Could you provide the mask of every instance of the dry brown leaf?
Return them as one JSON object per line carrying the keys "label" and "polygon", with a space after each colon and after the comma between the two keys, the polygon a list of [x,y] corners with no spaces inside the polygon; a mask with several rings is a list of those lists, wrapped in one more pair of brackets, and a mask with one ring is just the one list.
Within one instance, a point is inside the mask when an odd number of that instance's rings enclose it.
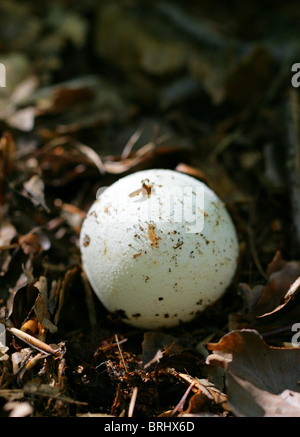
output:
{"label": "dry brown leaf", "polygon": [[48,250],[50,247],[50,241],[46,235],[40,233],[37,227],[27,234],[23,235],[18,238],[18,242],[23,250],[24,254],[29,255],[30,258],[34,258],[41,254],[44,251]]}
{"label": "dry brown leaf", "polygon": [[37,282],[33,285],[38,289],[39,293],[34,304],[34,311],[37,317],[37,318],[41,325],[52,333],[57,332],[57,327],[50,319],[50,315],[48,307],[48,288],[47,277],[41,276]]}
{"label": "dry brown leaf", "polygon": [[227,395],[222,392],[211,382],[207,379],[203,379],[195,378],[187,374],[179,373],[178,376],[185,381],[193,385],[193,390],[195,393],[190,399],[188,407],[182,414],[188,414],[192,413],[195,414],[201,412],[204,405],[208,403],[212,403],[215,405],[220,405],[224,406],[227,400]]}
{"label": "dry brown leaf", "polygon": [[256,285],[252,288],[247,284],[243,283],[239,284],[241,294],[242,294],[246,303],[248,312],[241,317],[237,316],[237,320],[232,327],[239,327],[239,320],[249,321],[247,327],[253,327],[262,332],[266,332],[276,330],[295,323],[299,320],[300,312],[300,286],[299,288],[300,265],[300,261],[285,261],[278,251],[269,265],[267,270],[268,280],[265,285],[260,284]]}
{"label": "dry brown leaf", "polygon": [[161,359],[165,350],[171,347],[171,348],[175,347],[175,348],[179,353],[183,348],[177,344],[178,342],[177,338],[170,335],[159,332],[150,332],[144,333],[144,339],[142,345],[142,354],[141,358],[143,363],[144,368],[148,368],[151,364],[157,364]]}
{"label": "dry brown leaf", "polygon": [[23,280],[20,285],[16,285],[14,289],[11,290],[11,294],[9,298],[7,303],[8,311],[7,317],[9,317],[12,322],[14,326],[21,326],[25,320],[27,320],[35,301],[38,294],[38,290],[27,279],[24,283],[24,279],[22,275]]}
{"label": "dry brown leaf", "polygon": [[300,262],[296,261],[290,261],[283,264],[279,270],[274,270],[271,266],[270,268],[272,272],[269,277],[269,282],[263,287],[262,293],[257,302],[254,309],[256,315],[262,315],[269,312],[274,310],[281,302],[285,295],[288,291],[290,287],[294,282],[300,275]]}
{"label": "dry brown leaf", "polygon": [[34,204],[38,206],[42,206],[49,213],[49,209],[46,204],[45,201],[44,191],[45,187],[43,180],[37,175],[33,175],[30,179],[23,184],[26,191],[30,196],[30,198]]}
{"label": "dry brown leaf", "polygon": [[280,304],[274,309],[268,313],[266,313],[260,316],[257,316],[261,319],[265,319],[269,316],[274,315],[277,313],[281,313],[279,312],[286,307],[287,308],[290,303],[298,297],[299,297],[300,291],[300,277],[298,277],[291,285],[286,293],[283,298],[283,302]]}
{"label": "dry brown leaf", "polygon": [[11,223],[7,222],[3,221],[5,222],[0,223],[0,248],[2,251],[4,247],[9,246],[12,240],[17,234],[17,232],[15,228]]}
{"label": "dry brown leaf", "polygon": [[260,389],[248,381],[238,377],[230,372],[228,372],[227,379],[228,403],[231,410],[236,416],[243,417],[300,417],[300,393],[289,390],[285,390],[279,394],[273,394],[265,390]]}
{"label": "dry brown leaf", "polygon": [[246,329],[245,330],[233,331],[222,337],[218,343],[210,343],[206,346],[213,353],[207,357],[207,364],[225,367],[226,371],[253,384],[258,388],[274,394],[279,394],[288,389],[293,391],[300,392],[299,382],[300,378],[300,348],[285,348],[268,346],[260,335],[256,330]]}
{"label": "dry brown leaf", "polygon": [[13,128],[18,129],[25,132],[28,132],[33,130],[35,122],[35,108],[30,106],[23,109],[20,109],[16,111],[11,115],[8,117],[6,121],[9,126]]}

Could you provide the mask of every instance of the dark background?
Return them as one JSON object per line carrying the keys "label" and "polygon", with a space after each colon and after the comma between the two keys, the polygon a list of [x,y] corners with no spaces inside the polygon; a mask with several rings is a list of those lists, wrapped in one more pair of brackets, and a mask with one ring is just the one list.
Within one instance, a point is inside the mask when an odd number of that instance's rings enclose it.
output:
{"label": "dark background", "polygon": [[[299,113],[298,90],[291,85],[292,65],[300,60],[299,28],[300,10],[297,2],[199,2],[84,1],[3,1],[0,5],[0,60],[6,67],[6,88],[0,88],[0,315],[3,323],[28,332],[46,342],[60,344],[63,352],[57,357],[42,358],[23,375],[24,366],[36,355],[21,356],[18,371],[13,366],[13,354],[22,352],[24,344],[8,332],[8,358],[0,362],[0,397],[4,416],[15,410],[4,407],[8,401],[29,402],[33,415],[120,414],[128,409],[133,386],[140,386],[135,412],[142,416],[156,416],[174,408],[187,388],[177,374],[181,371],[210,380],[198,345],[208,338],[216,341],[232,329],[255,328],[273,345],[281,347],[291,339],[290,324],[298,321],[297,293],[293,303],[264,323],[257,322],[253,304],[261,299],[260,314],[272,312],[283,300],[286,292],[299,273],[299,155]],[[165,335],[173,335],[181,350],[167,353],[159,374],[147,371],[139,365],[141,354],[151,351],[155,355],[155,343],[152,336],[145,347],[145,333],[125,326],[117,315],[109,315],[93,295],[81,271],[78,238],[84,214],[94,200],[98,189],[133,171],[156,167],[176,169],[192,174],[207,183],[227,205],[237,229],[240,245],[240,258],[236,277],[223,299],[191,324],[162,334],[157,343],[161,348],[167,341]],[[230,414],[218,404],[202,402],[192,412],[222,415]],[[274,257],[273,270],[279,271],[280,286],[264,289],[270,278],[270,264]],[[38,279],[46,276],[48,301],[40,303],[41,287]],[[124,374],[118,341],[123,339],[124,358],[131,372]],[[49,325],[42,325],[41,310],[48,321]],[[227,391],[220,383],[217,388]]]}

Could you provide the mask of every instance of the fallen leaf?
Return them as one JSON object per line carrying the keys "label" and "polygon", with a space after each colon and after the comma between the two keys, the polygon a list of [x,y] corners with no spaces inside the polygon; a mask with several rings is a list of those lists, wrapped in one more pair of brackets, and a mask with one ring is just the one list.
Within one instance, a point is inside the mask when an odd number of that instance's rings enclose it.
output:
{"label": "fallen leaf", "polygon": [[247,308],[247,313],[237,315],[235,323],[231,328],[239,327],[239,321],[244,320],[248,323],[247,327],[252,327],[262,332],[273,331],[297,322],[300,315],[300,286],[299,288],[300,265],[300,261],[285,261],[279,252],[277,252],[268,267],[267,272],[268,280],[265,285],[261,284],[255,285],[252,289],[248,284],[244,283],[239,284],[240,293],[243,295]]}
{"label": "fallen leaf", "polygon": [[9,416],[10,417],[25,417],[30,416],[33,412],[34,411],[32,405],[28,402],[27,401],[21,402],[12,401],[7,403],[3,407],[5,411],[10,411]]}
{"label": "fallen leaf", "polygon": [[296,261],[290,261],[284,263],[279,270],[272,270],[272,273],[270,273],[268,283],[264,287],[260,296],[253,310],[256,315],[262,315],[271,311],[272,311],[279,305],[292,284],[300,275],[300,262]]}
{"label": "fallen leaf", "polygon": [[34,304],[34,311],[36,315],[38,320],[41,324],[41,325],[52,333],[57,332],[57,327],[50,319],[50,315],[48,307],[48,290],[47,277],[41,276],[37,282],[33,285],[38,289],[39,293]]}
{"label": "fallen leaf", "polygon": [[289,289],[285,295],[284,294],[283,302],[280,304],[274,309],[268,313],[266,313],[260,316],[257,316],[261,319],[266,318],[271,315],[273,315],[280,312],[285,306],[287,310],[287,306],[298,297],[299,297],[300,291],[300,277],[298,277],[291,285]]}
{"label": "fallen leaf", "polygon": [[12,240],[17,234],[17,232],[15,228],[11,223],[3,221],[0,225],[0,246],[2,249],[0,250],[3,250],[3,247],[9,246]]}
{"label": "fallen leaf", "polygon": [[35,121],[35,108],[33,107],[26,107],[28,108],[21,109],[16,111],[5,120],[10,127],[18,129],[22,131],[27,132],[31,131],[34,127]]}
{"label": "fallen leaf", "polygon": [[10,291],[11,293],[7,303],[8,309],[8,316],[12,322],[14,326],[21,326],[23,322],[27,319],[31,311],[35,301],[38,294],[38,291],[27,279],[24,284],[24,280],[20,285],[16,285],[16,287]]}
{"label": "fallen leaf", "polygon": [[34,204],[38,206],[42,206],[47,212],[49,212],[49,208],[47,206],[45,202],[44,189],[45,188],[44,183],[41,178],[37,175],[33,175],[30,179],[23,184],[26,191],[30,196],[30,198]]}
{"label": "fallen leaf", "polygon": [[3,345],[0,340],[0,363],[1,361],[5,361],[9,360],[10,357],[9,356],[7,353],[9,350],[9,348],[8,347]]}
{"label": "fallen leaf", "polygon": [[274,394],[279,394],[288,389],[296,392],[300,392],[299,382],[300,378],[300,348],[288,348],[274,347],[267,345],[259,333],[256,330],[246,329],[245,330],[233,331],[222,337],[218,343],[208,343],[207,348],[213,353],[207,357],[207,364],[212,364],[221,366],[226,369],[226,375],[228,372],[254,385],[258,388]]}
{"label": "fallen leaf", "polygon": [[152,331],[144,333],[144,339],[142,345],[142,353],[141,357],[144,368],[149,368],[149,366],[153,364],[157,364],[163,356],[164,351],[169,348],[175,346],[177,351],[181,351],[182,347],[176,343],[178,342],[176,337],[166,334],[159,332]]}
{"label": "fallen leaf", "polygon": [[20,349],[20,351],[15,351],[17,352],[12,353],[11,357],[12,367],[12,371],[13,375],[17,375],[21,368],[25,366],[28,361],[29,358],[32,354],[32,349],[24,347],[25,348]]}
{"label": "fallen leaf", "polygon": [[178,376],[185,381],[193,385],[193,391],[196,392],[190,399],[188,407],[182,414],[197,413],[201,412],[204,405],[208,403],[212,403],[215,405],[222,405],[226,403],[227,399],[227,395],[220,391],[212,382],[207,379],[203,379],[195,378],[187,374],[179,373]]}
{"label": "fallen leaf", "polygon": [[23,235],[18,238],[18,241],[25,255],[29,255],[30,258],[35,258],[44,251],[47,251],[51,245],[49,240],[46,235],[42,235],[37,228],[27,234]]}
{"label": "fallen leaf", "polygon": [[239,417],[300,417],[300,393],[289,390],[285,390],[281,393],[277,395],[264,390],[260,389],[248,381],[238,377],[230,372],[227,373],[227,381],[228,404],[232,412]]}

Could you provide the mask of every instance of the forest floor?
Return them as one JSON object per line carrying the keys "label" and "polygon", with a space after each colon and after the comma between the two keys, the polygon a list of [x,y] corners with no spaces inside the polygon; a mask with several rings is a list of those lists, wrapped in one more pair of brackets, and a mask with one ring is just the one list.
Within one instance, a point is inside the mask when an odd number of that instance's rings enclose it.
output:
{"label": "forest floor", "polygon": [[[299,191],[300,183],[299,100],[297,88],[292,86],[292,65],[300,60],[300,50],[297,33],[300,11],[296,1],[264,8],[258,1],[213,5],[208,1],[187,3],[155,1],[148,5],[138,1],[102,2],[92,1],[72,3],[66,0],[46,2],[3,0],[0,6],[0,62],[6,67],[6,87],[0,89],[0,323],[0,416],[113,416],[117,417],[280,416],[300,416],[300,350],[297,346],[300,317],[300,234]],[[100,186],[108,186],[122,176],[147,168],[167,168],[190,174],[209,185],[225,203],[237,229],[240,252],[238,268],[232,283],[222,298],[192,322],[175,328],[152,331],[133,328],[107,312],[90,288],[81,266],[79,235],[82,222]]]}

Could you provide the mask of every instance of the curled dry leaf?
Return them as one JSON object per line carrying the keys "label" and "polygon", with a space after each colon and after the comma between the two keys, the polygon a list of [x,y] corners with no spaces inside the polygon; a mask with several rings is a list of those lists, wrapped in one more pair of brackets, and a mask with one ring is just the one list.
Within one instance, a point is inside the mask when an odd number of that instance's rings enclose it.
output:
{"label": "curled dry leaf", "polygon": [[81,227],[82,222],[86,216],[86,212],[83,211],[72,204],[62,203],[59,205],[61,209],[61,218],[65,220],[68,224],[75,232],[79,234]]}
{"label": "curled dry leaf", "polygon": [[[148,168],[172,168],[202,180],[227,204],[237,226],[241,251],[237,282],[256,281],[277,247],[292,260],[299,256],[299,187],[299,93],[290,84],[292,59],[297,53],[298,43],[294,23],[299,23],[300,11],[295,5],[276,5],[266,9],[253,2],[250,8],[243,3],[230,10],[219,2],[218,11],[212,2],[188,2],[179,6],[172,2],[70,2],[64,1],[46,2],[2,0],[0,33],[1,63],[6,68],[6,86],[1,87],[0,110],[0,222],[0,323],[6,323],[9,348],[0,346],[0,405],[8,401],[4,415],[25,415],[34,406],[33,416],[119,415],[123,416],[228,416],[227,404],[235,416],[299,416],[299,350],[268,346],[261,338],[268,338],[275,346],[291,340],[290,323],[300,321],[300,262],[285,261],[278,252],[268,267],[266,280],[256,287],[240,284],[249,309],[246,317],[235,294],[235,280],[227,296],[193,322],[165,332],[146,332],[141,350],[142,332],[128,327],[118,318],[108,313],[95,298],[80,265],[78,235],[84,214],[99,188],[108,186],[120,175]],[[226,317],[241,313],[247,326],[256,327],[257,331],[231,331]],[[205,364],[207,341],[220,333],[231,332],[212,347],[213,352]],[[161,245],[159,229],[150,226],[145,236],[153,246]],[[150,184],[144,184],[142,195],[151,196]],[[138,251],[133,251],[133,261],[143,262]],[[62,339],[58,353],[51,343]],[[273,332],[288,327],[281,338]],[[173,246],[176,252],[181,249],[180,241]],[[266,12],[270,26],[263,26]]]}
{"label": "curled dry leaf", "polygon": [[297,322],[300,315],[300,262],[295,260],[286,262],[278,251],[277,252],[268,267],[267,272],[268,280],[265,285],[257,285],[252,288],[247,284],[243,283],[239,285],[240,291],[246,302],[248,309],[248,314],[246,315],[252,326],[262,331],[273,330]]}
{"label": "curled dry leaf", "polygon": [[29,255],[29,258],[32,259],[40,255],[43,251],[47,251],[50,247],[51,243],[47,236],[39,232],[39,227],[26,234],[19,237],[18,242],[24,253],[24,254]]}
{"label": "curled dry leaf", "polygon": [[299,299],[300,289],[300,277],[298,277],[291,285],[288,290],[286,294],[284,295],[283,302],[280,304],[273,310],[258,317],[262,319],[263,318],[267,318],[268,316],[275,315],[285,308],[285,306],[287,310],[288,304],[289,304],[298,297]]}
{"label": "curled dry leaf", "polygon": [[211,382],[207,379],[203,379],[195,378],[189,375],[183,373],[179,373],[179,377],[190,384],[192,387],[194,394],[190,399],[187,409],[183,411],[182,415],[189,414],[196,414],[201,412],[203,408],[206,404],[213,404],[216,406],[224,406],[227,400],[227,395],[221,391]]}
{"label": "curled dry leaf", "polygon": [[33,286],[31,281],[26,280],[24,283],[24,279],[20,284],[15,286],[15,288],[11,290],[11,293],[7,303],[7,316],[11,321],[14,326],[21,326],[28,317],[31,311],[35,301],[38,295],[38,290]]}
{"label": "curled dry leaf", "polygon": [[207,364],[224,366],[225,370],[228,401],[231,411],[238,416],[300,416],[300,389],[299,385],[300,373],[300,348],[288,348],[272,347],[267,345],[257,331],[253,330],[232,331],[226,335],[217,343],[208,345],[208,349],[214,352],[207,359]]}
{"label": "curled dry leaf", "polygon": [[37,175],[33,175],[29,180],[24,183],[24,187],[25,191],[30,197],[33,203],[37,206],[41,206],[48,212],[49,212],[49,208],[47,206],[45,202],[44,189],[45,188],[43,180]]}
{"label": "curled dry leaf", "polygon": [[268,282],[264,287],[262,292],[255,306],[255,314],[260,315],[269,312],[276,308],[279,305],[292,284],[300,275],[300,262],[296,261],[291,261],[287,262],[282,259],[279,259],[280,255],[277,253],[274,259],[268,267],[269,278]]}
{"label": "curled dry leaf", "polygon": [[279,394],[273,394],[265,390],[260,389],[250,382],[228,372],[227,379],[229,405],[231,410],[236,416],[243,417],[300,417],[300,394],[294,391],[286,390]]}
{"label": "curled dry leaf", "polygon": [[230,373],[251,383],[260,389],[275,394],[279,394],[288,389],[296,392],[300,392],[300,388],[298,382],[300,379],[300,349],[294,348],[273,347],[268,345],[256,330],[246,329],[245,330],[233,331],[222,337],[218,343],[210,343],[206,346],[213,353],[207,357],[207,363],[222,366]]}

